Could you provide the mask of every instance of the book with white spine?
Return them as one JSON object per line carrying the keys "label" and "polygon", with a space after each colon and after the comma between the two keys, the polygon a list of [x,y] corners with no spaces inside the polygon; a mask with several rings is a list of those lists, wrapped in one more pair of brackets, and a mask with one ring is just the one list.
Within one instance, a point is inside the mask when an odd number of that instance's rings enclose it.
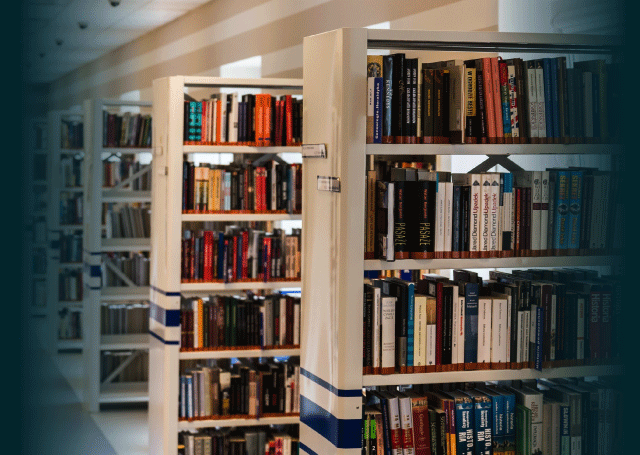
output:
{"label": "book with white spine", "polygon": [[540,215],[540,250],[544,255],[549,248],[548,241],[549,208],[550,191],[549,184],[549,171],[541,171],[541,192]]}
{"label": "book with white spine", "polygon": [[491,199],[491,174],[487,173],[483,173],[480,177],[480,220],[479,224],[480,238],[480,243],[479,248],[481,257],[489,257],[490,229]]}
{"label": "book with white spine", "polygon": [[480,210],[481,200],[481,174],[471,174],[471,197],[469,239],[469,250],[471,258],[480,258],[480,241],[481,237],[480,232],[480,222],[481,214]]}
{"label": "book with white spine", "polygon": [[538,255],[541,249],[542,219],[541,213],[542,209],[542,171],[532,171],[532,197],[531,220],[531,249],[534,255]]}
{"label": "book with white spine", "polygon": [[501,228],[500,222],[499,211],[500,187],[500,177],[498,173],[490,173],[489,176],[491,188],[490,192],[489,223],[489,245],[488,245],[490,257],[498,257],[499,247],[499,240]]}

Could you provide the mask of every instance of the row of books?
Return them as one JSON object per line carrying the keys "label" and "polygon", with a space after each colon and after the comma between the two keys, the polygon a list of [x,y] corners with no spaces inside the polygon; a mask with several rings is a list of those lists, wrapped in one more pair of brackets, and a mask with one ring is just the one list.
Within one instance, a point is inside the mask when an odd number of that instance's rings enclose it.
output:
{"label": "row of books", "polygon": [[61,340],[77,340],[82,338],[82,314],[81,310],[72,308],[65,307],[58,311],[59,318],[58,323],[58,338]]}
{"label": "row of books", "polygon": [[[104,286],[126,286],[130,285],[139,286],[149,286],[150,282],[150,261],[148,253],[144,252],[135,252],[131,253],[103,253],[102,282]],[[118,273],[111,269],[108,264],[120,272]],[[129,282],[125,281],[121,275],[123,275],[128,278]]]}
{"label": "row of books", "polygon": [[58,276],[58,300],[63,301],[80,302],[83,298],[83,280],[82,272],[78,270],[68,269],[61,269]]}
{"label": "row of books", "polygon": [[65,156],[60,158],[61,178],[62,186],[68,188],[76,188],[82,186],[82,158],[67,156]]}
{"label": "row of books", "polygon": [[418,58],[407,58],[403,52],[387,55],[369,55],[367,61],[367,143],[546,143],[601,142],[621,139],[617,117],[621,103],[618,66],[601,59],[574,62],[570,68],[564,56],[525,60],[518,58],[487,57],[465,60],[458,59],[434,62],[425,62]]}
{"label": "row of books", "polygon": [[187,213],[200,213],[224,211],[253,212],[274,212],[301,213],[302,199],[302,164],[290,164],[280,160],[272,159],[263,163],[259,162],[255,164],[248,162],[241,165],[217,166],[195,163],[185,160],[183,164],[183,211]]}
{"label": "row of books", "polygon": [[178,455],[297,455],[299,451],[299,439],[297,430],[293,429],[286,431],[282,428],[275,429],[268,427],[243,428],[231,430],[227,429],[203,429],[196,432],[180,432],[178,437],[179,445]]}
{"label": "row of books", "polygon": [[190,145],[212,145],[225,144],[263,146],[291,146],[300,145],[302,141],[302,100],[289,95],[274,96],[267,93],[238,95],[238,92],[213,94],[210,99],[203,99],[199,101],[185,95],[184,110],[184,143]]}
{"label": "row of books", "polygon": [[[141,350],[134,352],[127,350],[108,350],[101,351],[100,360],[101,381],[105,381],[114,371],[119,370],[122,364],[127,362],[126,366],[109,382],[114,383],[147,382],[149,375],[149,353],[145,350]],[[132,354],[134,358],[130,360]]]}
{"label": "row of books", "polygon": [[433,274],[423,274],[417,281],[406,281],[396,277],[375,278],[365,281],[363,292],[363,374],[415,373],[487,369],[511,369],[534,368],[540,371],[544,368],[597,364],[613,364],[620,361],[622,339],[621,324],[621,277],[599,276],[597,272],[574,269],[531,269],[506,272],[490,271],[490,280],[483,280],[474,271],[454,270],[452,279]]}
{"label": "row of books", "polygon": [[149,308],[148,304],[136,303],[128,303],[124,304],[110,304],[101,306],[101,334],[106,335],[133,334],[144,334],[148,333],[149,327]]}
{"label": "row of books", "polygon": [[149,203],[129,203],[125,204],[117,203],[104,204],[105,207],[103,215],[105,220],[105,238],[150,238],[150,229],[151,215]]}
{"label": "row of books", "polygon": [[622,446],[621,393],[617,384],[606,380],[592,381],[571,378],[558,380],[516,381],[512,384],[472,383],[452,384],[444,386],[417,386],[394,390],[376,390],[366,392],[363,422],[362,453],[368,455],[378,454],[407,455],[444,455],[455,453],[462,455],[489,454],[569,454],[590,455],[614,453]]}
{"label": "row of books", "polygon": [[82,193],[63,191],[60,193],[59,208],[60,225],[68,225],[83,224],[83,197]]}
{"label": "row of books", "polygon": [[183,298],[181,302],[181,337],[180,350],[185,351],[212,350],[236,348],[271,348],[300,346],[300,298],[291,295],[277,294],[258,296],[249,293],[245,296],[233,295],[211,295],[206,300],[199,297]]}
{"label": "row of books", "polygon": [[84,146],[83,139],[84,141],[83,123],[79,121],[73,120],[61,119],[61,126],[60,149],[82,149]]}
{"label": "row of books", "polygon": [[121,114],[115,113],[109,113],[106,109],[103,113],[103,134],[102,143],[103,147],[137,147],[142,148],[151,146],[152,132],[152,119],[150,114],[125,112]]}
{"label": "row of books", "polygon": [[492,172],[468,174],[464,173],[434,172],[419,168],[392,167],[386,171],[371,169],[367,177],[367,218],[365,240],[365,258],[387,259],[476,258],[518,256],[574,255],[601,254],[622,246],[622,200],[619,193],[621,186],[619,173],[585,168],[549,169],[542,171]]}
{"label": "row of books", "polygon": [[274,228],[270,233],[260,229],[245,228],[237,226],[228,226],[223,230],[195,230],[185,229],[183,233],[182,250],[182,272],[181,277],[183,282],[203,281],[211,282],[270,281],[278,280],[287,281],[296,281],[300,279],[301,267],[301,229],[293,229],[289,235],[284,229]]}
{"label": "row of books", "polygon": [[75,263],[82,262],[83,246],[83,235],[81,231],[75,231],[77,232],[61,233],[59,243],[59,253],[60,263]]}
{"label": "row of books", "polygon": [[200,365],[185,369],[180,375],[180,383],[179,416],[180,420],[189,420],[225,418],[257,418],[272,414],[284,415],[300,412],[299,393],[299,364],[290,360],[265,363],[255,363],[251,365],[236,363],[227,369],[216,366]]}
{"label": "row of books", "polygon": [[144,165],[139,162],[132,159],[121,159],[117,161],[103,161],[103,187],[110,188],[115,186],[134,175],[148,169],[149,171],[142,173],[138,178],[134,178],[129,184],[124,185],[122,189],[130,189],[134,191],[147,191],[151,190],[151,182],[152,174],[150,171],[150,165]]}

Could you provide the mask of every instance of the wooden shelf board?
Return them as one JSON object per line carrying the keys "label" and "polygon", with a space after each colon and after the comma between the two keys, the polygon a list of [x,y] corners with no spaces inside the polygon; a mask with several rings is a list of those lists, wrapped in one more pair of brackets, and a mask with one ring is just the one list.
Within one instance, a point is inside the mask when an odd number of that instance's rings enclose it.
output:
{"label": "wooden shelf board", "polygon": [[206,351],[184,352],[180,352],[179,355],[180,360],[193,359],[206,359],[241,358],[276,357],[300,356],[300,349],[270,349],[268,350],[252,349],[243,350],[242,348],[237,350]]}
{"label": "wooden shelf board", "polygon": [[134,300],[146,300],[150,298],[150,288],[147,286],[135,286],[133,287],[106,287],[102,288],[100,298],[101,301],[111,301]]}
{"label": "wooden shelf board", "polygon": [[101,335],[100,348],[102,350],[133,349],[131,350],[148,349],[149,345],[149,334],[125,334],[123,335]]}
{"label": "wooden shelf board", "polygon": [[622,153],[624,147],[619,144],[366,144],[366,154],[371,155],[490,155],[536,155],[540,154],[593,155],[610,155]]}
{"label": "wooden shelf board", "polygon": [[101,385],[101,389],[99,399],[99,403],[111,403],[134,402],[144,402],[149,400],[148,387],[148,382],[134,382],[112,383]]}
{"label": "wooden shelf board", "polygon": [[301,153],[302,148],[299,146],[277,146],[261,147],[237,145],[183,145],[183,153],[233,153],[256,154],[268,154],[291,153]]}
{"label": "wooden shelf board", "polygon": [[178,421],[178,428],[180,431],[185,430],[212,427],[237,427],[246,426],[269,425],[275,425],[298,424],[300,420],[298,415],[294,416],[272,417],[266,417],[258,419],[219,419],[188,421]]}
{"label": "wooden shelf board", "polygon": [[413,270],[470,268],[474,269],[489,268],[563,267],[584,266],[606,266],[613,265],[622,258],[616,256],[546,256],[542,257],[519,257],[475,259],[456,259],[398,260],[390,262],[383,260],[364,260],[364,270]]}
{"label": "wooden shelf board", "polygon": [[583,366],[554,368],[541,371],[531,369],[509,370],[481,370],[410,374],[374,375],[363,375],[363,387],[372,386],[448,383],[463,382],[476,382],[502,380],[519,380],[543,378],[554,378],[577,377],[621,375],[624,367],[604,365],[602,366]]}
{"label": "wooden shelf board", "polygon": [[150,238],[115,238],[107,239],[103,238],[101,241],[101,251],[104,252],[136,251],[150,251],[151,247]]}
{"label": "wooden shelf board", "polygon": [[154,148],[149,147],[102,147],[102,153],[114,153],[131,154],[152,153]]}
{"label": "wooden shelf board", "polygon": [[198,221],[202,222],[211,221],[233,221],[237,222],[244,221],[272,221],[295,220],[301,220],[301,214],[267,214],[269,213],[261,214],[245,214],[223,213],[218,213],[214,214],[182,214],[182,222],[191,222]]}
{"label": "wooden shelf board", "polygon": [[252,282],[230,283],[181,283],[180,290],[182,293],[195,292],[206,292],[242,290],[264,289],[301,288],[301,281],[292,281],[290,282]]}

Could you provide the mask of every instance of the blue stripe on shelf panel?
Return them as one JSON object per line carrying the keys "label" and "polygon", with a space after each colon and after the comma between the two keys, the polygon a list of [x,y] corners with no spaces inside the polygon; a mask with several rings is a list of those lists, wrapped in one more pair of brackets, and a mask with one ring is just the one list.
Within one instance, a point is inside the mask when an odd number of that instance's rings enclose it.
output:
{"label": "blue stripe on shelf panel", "polygon": [[166,296],[172,296],[179,297],[181,296],[180,292],[166,292],[154,286],[150,286],[152,289]]}
{"label": "blue stripe on shelf panel", "polygon": [[362,397],[362,389],[339,389],[305,369],[300,367],[300,374],[306,377],[314,382],[338,396],[343,397]]}
{"label": "blue stripe on shelf panel", "polygon": [[319,454],[301,442],[299,442],[299,449],[311,455],[319,455]]}
{"label": "blue stripe on shelf panel", "polygon": [[99,287],[94,287],[90,286],[89,289],[92,290],[101,290],[101,287],[97,286]]}
{"label": "blue stripe on shelf panel", "polygon": [[179,341],[167,341],[155,333],[153,331],[149,330],[150,335],[157,339],[163,343],[169,345],[179,345]]}
{"label": "blue stripe on shelf panel", "polygon": [[339,419],[326,410],[305,397],[300,395],[300,421],[326,439],[336,447],[342,449],[348,449],[361,448],[361,437],[362,419]]}
{"label": "blue stripe on shelf panel", "polygon": [[90,277],[98,277],[98,278],[102,276],[101,270],[101,266],[99,265],[91,265],[90,268]]}
{"label": "blue stripe on shelf panel", "polygon": [[167,327],[180,327],[180,310],[167,310],[161,307],[153,302],[149,302],[150,307],[149,312],[150,317],[163,325]]}

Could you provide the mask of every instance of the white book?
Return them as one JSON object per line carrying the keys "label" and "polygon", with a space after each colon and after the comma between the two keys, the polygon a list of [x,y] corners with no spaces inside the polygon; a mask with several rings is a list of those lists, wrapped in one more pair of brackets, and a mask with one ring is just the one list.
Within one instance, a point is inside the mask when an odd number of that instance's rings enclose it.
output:
{"label": "white book", "polygon": [[538,138],[547,138],[545,107],[545,96],[544,71],[541,62],[536,62],[536,67],[535,71],[536,75],[536,91],[537,109],[536,116],[538,128]]}
{"label": "white book", "polygon": [[286,297],[282,296],[279,300],[279,308],[278,313],[279,321],[281,321],[280,327],[279,334],[278,344],[281,346],[285,345],[286,330],[285,329],[287,324],[285,322],[283,325],[282,321],[285,321],[286,315]]}
{"label": "white book", "polygon": [[231,110],[229,122],[229,142],[238,142],[238,123],[239,119],[238,114],[238,92],[233,92],[230,94],[231,98]]}
{"label": "white book", "polygon": [[481,198],[481,174],[472,174],[471,177],[470,195],[471,199],[470,215],[469,244],[469,250],[471,253],[480,252],[480,222],[481,214],[480,210]]}
{"label": "white book", "polygon": [[221,92],[220,96],[221,104],[220,117],[221,115],[220,138],[221,143],[228,142],[227,129],[226,127],[227,123],[227,99],[229,95]]}
{"label": "white book", "polygon": [[507,356],[507,346],[509,342],[507,334],[508,303],[506,297],[499,296],[493,293],[492,312],[491,339],[491,363],[506,363],[508,359]]}
{"label": "white book", "polygon": [[499,216],[500,183],[500,177],[498,173],[489,173],[491,187],[490,196],[489,219],[489,251],[497,253],[499,250],[499,240],[501,228]]}
{"label": "white book", "polygon": [[373,343],[372,349],[373,355],[373,368],[380,368],[381,364],[381,289],[375,286],[372,287],[373,295],[373,319],[372,323],[373,329],[372,343]]}
{"label": "white book", "polygon": [[218,116],[217,107],[217,100],[218,100],[217,96],[213,98],[212,97],[211,103],[212,117],[211,128],[212,128],[211,132],[212,142],[215,143],[217,142],[217,120]]}
{"label": "white book", "polygon": [[478,301],[478,335],[477,358],[477,363],[491,363],[491,343],[492,321],[492,298],[488,296],[479,296]]}
{"label": "white book", "polygon": [[490,223],[491,201],[491,176],[487,173],[483,173],[481,176],[480,215],[480,252],[489,252],[489,239]]}
{"label": "white book", "polygon": [[464,325],[465,313],[465,300],[464,296],[458,296],[457,290],[454,290],[454,307],[453,334],[452,339],[453,339],[452,362],[454,364],[464,364],[464,331],[465,323]]}
{"label": "white book", "polygon": [[494,303],[497,299],[498,302],[503,301],[503,304],[498,304],[502,309],[503,314],[499,319],[504,321],[502,331],[502,342],[498,341],[498,346],[504,344],[502,355],[504,359],[503,362],[510,362],[511,356],[511,342],[510,344],[512,325],[511,321],[512,299],[511,295],[503,293],[491,292],[494,297]]}
{"label": "white book", "polygon": [[453,212],[452,214],[453,206],[453,182],[445,182],[444,187],[445,185],[444,224],[444,238],[443,251],[451,253],[452,249],[452,231],[453,229],[452,222]]}
{"label": "white book", "polygon": [[[300,345],[300,325],[301,307],[299,303],[294,303],[294,314],[293,337],[293,345]],[[378,360],[379,358],[379,339],[378,341]],[[378,324],[379,322],[379,313],[378,315]],[[378,313],[379,311],[379,303],[378,305]],[[378,337],[379,335],[379,328],[378,330]]]}
{"label": "white book", "polygon": [[436,298],[427,296],[427,335],[426,352],[427,366],[436,366]]}
{"label": "white book", "polygon": [[[411,400],[412,399],[408,396],[403,395],[398,398],[399,403],[400,425],[403,433],[408,432],[409,434],[413,434],[413,428]],[[414,447],[403,447],[402,451],[403,455],[414,455]]]}
{"label": "white book", "polygon": [[438,180],[436,186],[436,219],[435,242],[435,250],[436,254],[444,252],[445,230],[445,199],[446,195],[445,182]]}
{"label": "white book", "polygon": [[541,215],[542,193],[542,171],[533,171],[532,176],[532,197],[531,220],[531,250],[541,250]]}
{"label": "white book", "polygon": [[[398,397],[394,396],[388,396],[388,410],[389,430],[392,431],[401,429],[399,402]],[[403,452],[402,445],[400,448],[393,450],[392,448],[392,455],[404,455]]]}
{"label": "white book", "polygon": [[550,196],[549,185],[549,171],[541,171],[541,194],[540,217],[540,250],[544,251],[549,248],[548,243],[549,206],[549,200]]}
{"label": "white book", "polygon": [[381,297],[381,368],[395,368],[395,307],[396,297],[383,294]]}
{"label": "white book", "polygon": [[[414,321],[414,366],[426,366],[427,357],[426,353],[427,339],[427,296],[423,294],[414,294],[414,308],[415,312]],[[375,358],[374,360],[374,368],[375,366]]]}

